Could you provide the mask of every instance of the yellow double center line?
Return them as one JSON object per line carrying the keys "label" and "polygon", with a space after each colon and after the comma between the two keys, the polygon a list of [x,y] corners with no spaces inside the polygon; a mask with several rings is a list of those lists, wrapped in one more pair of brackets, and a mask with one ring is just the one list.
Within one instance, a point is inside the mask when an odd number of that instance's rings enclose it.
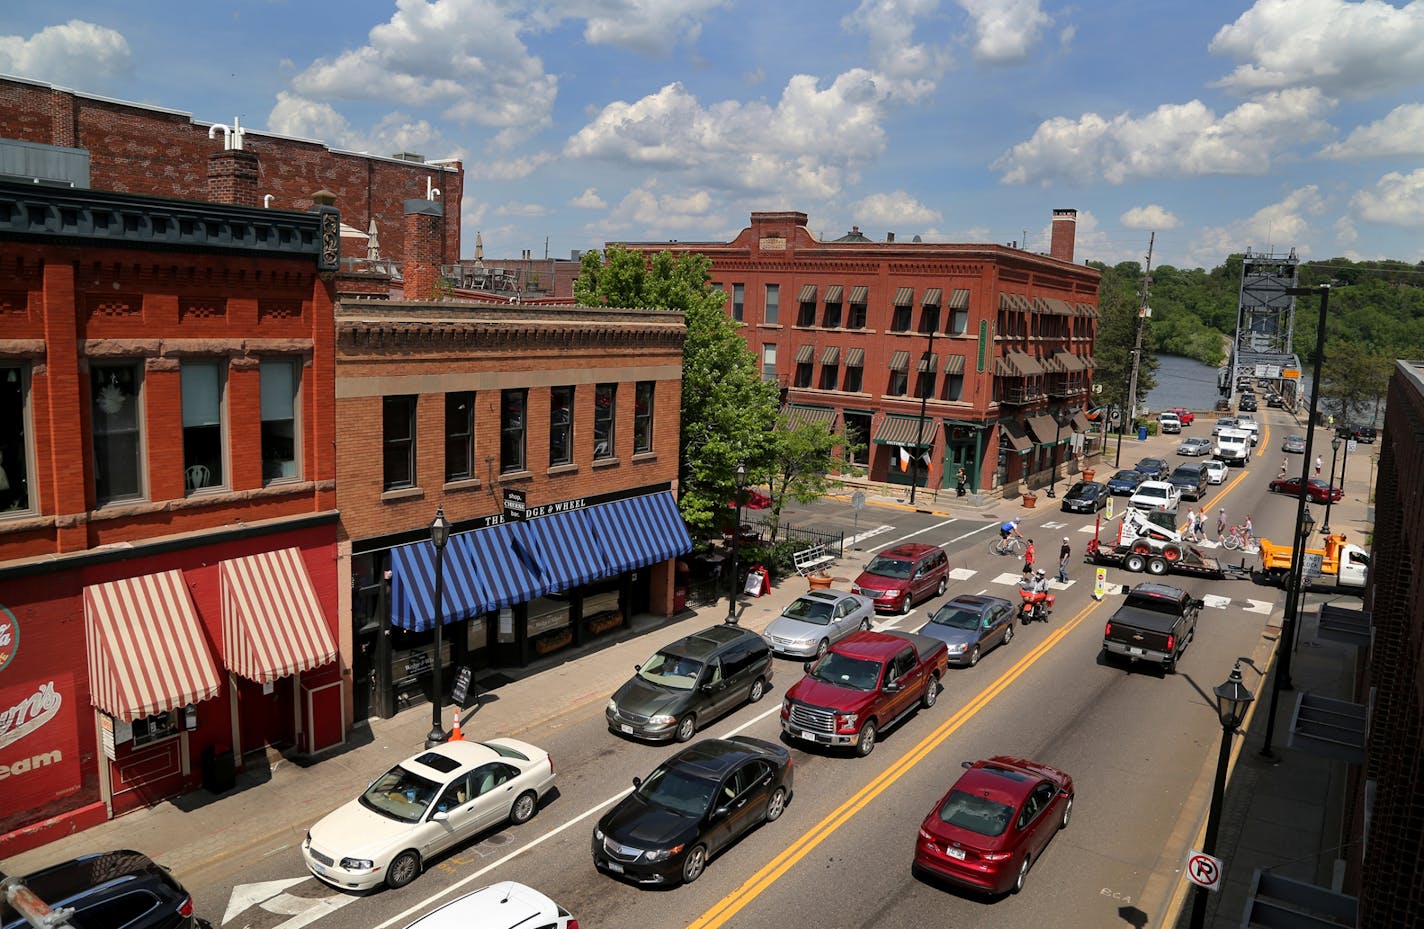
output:
{"label": "yellow double center line", "polygon": [[1068,622],[1053,631],[1047,638],[888,768],[761,868],[736,890],[724,898],[691,924],[687,929],[715,929],[725,923],[880,794],[901,778],[916,764],[965,724],[1017,679],[1100,606],[1100,601],[1086,606]]}

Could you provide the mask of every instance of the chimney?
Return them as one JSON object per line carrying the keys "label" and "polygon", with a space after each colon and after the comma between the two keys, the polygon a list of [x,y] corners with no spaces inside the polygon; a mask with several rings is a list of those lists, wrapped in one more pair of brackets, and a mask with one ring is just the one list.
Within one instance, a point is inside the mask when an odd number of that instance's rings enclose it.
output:
{"label": "chimney", "polygon": [[228,149],[210,153],[208,168],[208,199],[212,202],[242,206],[255,207],[259,205],[257,190],[259,171],[259,161],[255,152],[243,149]]}
{"label": "chimney", "polygon": [[1077,209],[1054,209],[1052,223],[1050,257],[1070,263],[1074,261],[1075,234]]}
{"label": "chimney", "polygon": [[441,254],[441,233],[443,226],[443,205],[439,201],[424,199],[406,199],[404,203],[405,224],[403,265],[404,299],[420,301],[436,299],[436,287],[439,277]]}
{"label": "chimney", "polygon": [[887,232],[886,243],[895,243],[895,232]]}

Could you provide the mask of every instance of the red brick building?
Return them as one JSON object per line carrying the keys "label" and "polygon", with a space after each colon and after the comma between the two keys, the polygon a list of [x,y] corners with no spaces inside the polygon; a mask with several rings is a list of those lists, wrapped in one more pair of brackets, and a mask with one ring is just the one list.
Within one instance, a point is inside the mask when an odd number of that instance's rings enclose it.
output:
{"label": "red brick building", "polygon": [[343,647],[351,650],[356,682],[355,715],[389,715],[411,699],[429,699],[434,630],[434,553],[429,527],[439,507],[454,525],[443,559],[442,666],[481,669],[522,666],[541,656],[588,643],[640,614],[672,615],[676,607],[673,560],[692,545],[675,506],[684,324],[678,312],[565,307],[520,307],[451,301],[438,303],[342,303],[337,310],[337,499],[341,516]]}
{"label": "red brick building", "polygon": [[957,470],[964,467],[969,491],[997,492],[1024,482],[1031,488],[1046,485],[1089,427],[1083,411],[1091,390],[1099,274],[1074,262],[1075,210],[1055,210],[1049,256],[1000,245],[871,241],[856,230],[835,242],[818,241],[806,227],[807,215],[797,212],[755,212],[749,226],[730,242],[629,243],[629,247],[650,251],[698,252],[710,258],[712,280],[728,294],[728,313],[743,325],[746,342],[761,360],[764,375],[783,385],[786,405],[802,417],[843,425],[853,441],[867,450],[859,458],[873,480],[954,488]]}
{"label": "red brick building", "polygon": [[205,773],[215,784],[249,750],[279,743],[307,753],[344,740],[342,667],[336,662],[336,515],[333,396],[334,364],[333,290],[340,216],[328,207],[302,212],[163,199],[124,193],[0,181],[0,769],[6,801],[0,808],[0,856],[195,787]]}

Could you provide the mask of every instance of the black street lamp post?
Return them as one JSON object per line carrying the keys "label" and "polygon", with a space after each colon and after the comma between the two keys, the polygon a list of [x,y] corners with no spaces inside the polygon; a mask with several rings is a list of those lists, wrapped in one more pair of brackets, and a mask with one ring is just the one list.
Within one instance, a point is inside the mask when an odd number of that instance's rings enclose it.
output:
{"label": "black street lamp post", "polygon": [[1058,478],[1058,469],[1065,459],[1061,451],[1061,435],[1066,413],[1061,410],[1055,414],[1056,427],[1054,460],[1051,483],[1046,495],[1051,499],[1056,498],[1056,485]]}
{"label": "black street lamp post", "polygon": [[[1231,671],[1228,680],[1214,689],[1222,735],[1203,849],[1205,854],[1214,856],[1221,815],[1227,772],[1229,765],[1232,736],[1241,725],[1254,695],[1242,682],[1241,659],[1237,659]],[[1191,929],[1201,929],[1204,925],[1207,896],[1209,892],[1206,887],[1198,886],[1195,891],[1190,924]]]}
{"label": "black street lamp post", "polygon": [[1315,528],[1315,521],[1309,509],[1305,507],[1297,523],[1297,539],[1290,572],[1287,581],[1287,596],[1281,635],[1276,646],[1280,652],[1280,659],[1273,682],[1266,732],[1261,755],[1268,759],[1276,759],[1273,747],[1276,714],[1281,690],[1294,689],[1289,677],[1289,657],[1293,650],[1292,634],[1298,621],[1304,563],[1303,552]]}
{"label": "black street lamp post", "polygon": [[[927,454],[923,445],[927,403],[931,387],[935,380],[933,345],[938,323],[938,307],[931,316],[930,307],[924,310],[925,324],[927,329],[928,341],[926,351],[918,367],[917,376],[921,402],[917,426],[915,453],[911,461],[909,503],[913,505],[916,501],[916,491],[919,478],[920,456]],[[933,451],[933,440],[929,452]]]}
{"label": "black street lamp post", "polygon": [[430,526],[431,541],[436,549],[434,615],[434,651],[432,665],[432,728],[425,739],[425,746],[429,748],[447,741],[447,735],[443,728],[443,645],[442,641],[443,617],[443,552],[448,541],[451,526],[444,514],[443,505],[437,507],[437,513]]}
{"label": "black street lamp post", "polygon": [[738,581],[739,577],[738,573],[739,543],[742,531],[743,501],[746,472],[745,463],[740,461],[736,470],[736,522],[732,536],[730,572],[731,576],[731,588],[729,592],[728,610],[725,622],[735,626],[738,622],[737,609]]}
{"label": "black street lamp post", "polygon": [[1331,469],[1326,498],[1326,507],[1322,526],[1320,531],[1322,535],[1328,536],[1331,532],[1330,525],[1330,516],[1333,500],[1336,466],[1342,441],[1338,434],[1331,439],[1332,455]]}

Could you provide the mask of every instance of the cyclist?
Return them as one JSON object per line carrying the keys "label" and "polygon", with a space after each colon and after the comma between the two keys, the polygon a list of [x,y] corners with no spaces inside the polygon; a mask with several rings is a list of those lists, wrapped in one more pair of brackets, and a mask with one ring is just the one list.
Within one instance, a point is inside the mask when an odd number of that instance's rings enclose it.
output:
{"label": "cyclist", "polygon": [[1003,523],[999,528],[1000,534],[1000,542],[998,548],[999,553],[1004,554],[1007,550],[1007,544],[1010,537],[1015,537],[1021,540],[1024,538],[1018,529],[1020,518],[1016,517],[1011,520]]}

